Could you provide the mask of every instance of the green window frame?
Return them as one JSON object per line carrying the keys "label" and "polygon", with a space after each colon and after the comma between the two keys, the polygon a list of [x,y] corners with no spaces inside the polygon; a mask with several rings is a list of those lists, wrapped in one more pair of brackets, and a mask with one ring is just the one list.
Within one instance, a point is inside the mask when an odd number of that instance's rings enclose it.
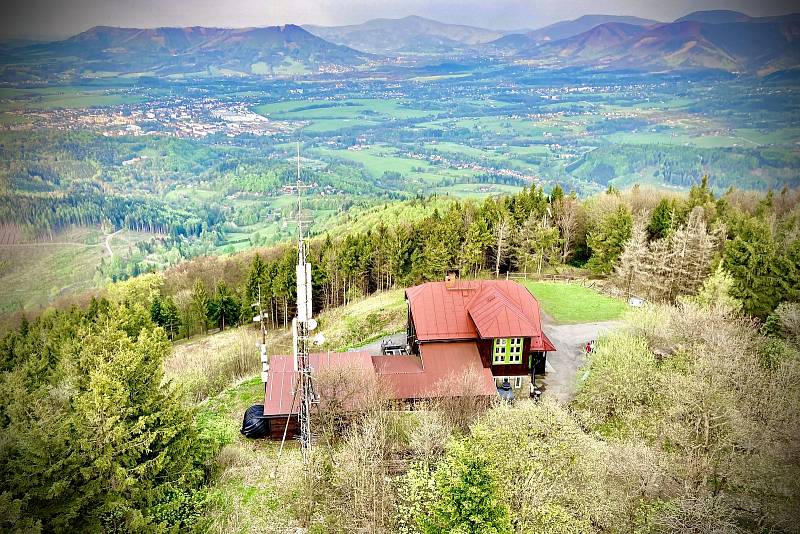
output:
{"label": "green window frame", "polygon": [[496,338],[493,340],[492,355],[492,363],[497,365],[510,364],[518,364],[522,362],[523,338]]}

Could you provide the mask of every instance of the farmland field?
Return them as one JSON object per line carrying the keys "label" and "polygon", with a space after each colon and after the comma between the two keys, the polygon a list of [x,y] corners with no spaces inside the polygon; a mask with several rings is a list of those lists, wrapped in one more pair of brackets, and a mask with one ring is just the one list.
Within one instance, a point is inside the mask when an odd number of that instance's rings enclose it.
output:
{"label": "farmland field", "polygon": [[[716,192],[732,186],[780,189],[800,185],[800,135],[795,114],[775,111],[794,101],[800,108],[800,94],[790,82],[747,79],[696,79],[653,74],[626,75],[580,72],[561,79],[519,67],[457,67],[448,72],[411,71],[382,78],[333,77],[313,83],[301,78],[269,85],[233,74],[211,81],[209,71],[195,76],[185,72],[153,81],[144,70],[139,77],[100,76],[82,84],[0,88],[0,144],[10,156],[0,161],[0,191],[53,201],[76,189],[103,191],[73,218],[82,221],[91,212],[91,224],[69,224],[81,231],[112,223],[115,230],[149,229],[154,213],[170,213],[138,241],[133,237],[112,264],[103,265],[100,247],[24,251],[39,272],[53,265],[35,288],[26,283],[20,264],[3,251],[3,299],[8,309],[35,306],[47,295],[69,294],[152,269],[162,269],[198,255],[225,255],[290,239],[295,229],[296,142],[301,143],[303,179],[314,186],[305,192],[304,209],[313,223],[309,231],[317,235],[346,221],[381,221],[365,214],[387,202],[431,195],[480,199],[510,193],[535,185],[550,191],[556,184],[581,196],[637,184],[672,190],[685,190],[706,174]],[[100,215],[88,205],[102,198],[124,203],[134,200],[145,204],[130,212]],[[59,265],[79,265],[80,277]],[[498,85],[498,80],[517,79],[514,86]],[[408,212],[390,217],[413,218]],[[33,291],[37,298],[18,298]],[[40,231],[39,220],[28,231]]]}

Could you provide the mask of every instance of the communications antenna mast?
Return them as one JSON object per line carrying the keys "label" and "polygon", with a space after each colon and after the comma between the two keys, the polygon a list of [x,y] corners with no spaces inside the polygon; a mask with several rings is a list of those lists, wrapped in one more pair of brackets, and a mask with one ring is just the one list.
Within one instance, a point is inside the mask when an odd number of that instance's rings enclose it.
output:
{"label": "communications antenna mast", "polygon": [[298,259],[296,267],[297,287],[297,317],[292,320],[294,362],[294,370],[297,374],[296,393],[299,393],[300,404],[299,408],[300,446],[305,460],[312,446],[311,413],[311,405],[316,402],[311,373],[311,369],[309,357],[310,333],[318,326],[312,315],[312,297],[311,266],[306,260],[306,249],[303,233],[303,226],[311,221],[302,219],[302,190],[311,187],[302,183],[300,171],[300,146],[298,141],[297,146],[297,196]]}

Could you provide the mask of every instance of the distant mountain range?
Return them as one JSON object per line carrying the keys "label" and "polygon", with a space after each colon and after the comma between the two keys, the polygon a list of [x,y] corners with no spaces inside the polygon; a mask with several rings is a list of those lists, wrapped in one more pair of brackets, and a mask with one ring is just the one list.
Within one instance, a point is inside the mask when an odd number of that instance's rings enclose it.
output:
{"label": "distant mountain range", "polygon": [[258,28],[231,29],[199,27],[143,29],[98,26],[68,39],[46,43],[28,43],[20,41],[0,41],[0,77],[11,81],[119,75],[140,76],[272,76],[338,72],[382,60],[387,56],[410,55],[441,62],[445,55],[463,63],[488,56],[500,61],[533,62],[543,66],[576,66],[590,68],[667,70],[672,69],[716,69],[764,74],[800,67],[800,14],[769,17],[751,17],[737,11],[697,11],[672,22],[613,15],[589,15],[530,31],[508,32],[439,22],[414,16],[397,19],[375,19],[359,25],[332,27],[288,25]]}
{"label": "distant mountain range", "polygon": [[[572,37],[544,43],[529,42],[525,47],[516,42],[516,48],[509,50],[517,59],[537,59],[564,65],[615,68],[679,69],[700,68],[753,72],[764,74],[800,66],[800,15],[789,15],[781,17],[769,17],[770,20],[749,18],[739,22],[699,22],[686,17],[678,22],[642,26],[617,22],[605,23]],[[704,20],[731,20],[730,11],[712,16],[702,13],[691,14],[696,18]]]}
{"label": "distant mountain range", "polygon": [[79,74],[86,71],[163,76],[197,73],[240,75],[259,75],[312,72],[327,67],[332,68],[353,67],[371,59],[369,54],[326,41],[295,25],[271,27],[234,29],[199,27],[142,29],[99,26],[62,41],[0,49],[2,63],[7,74],[43,71]]}
{"label": "distant mountain range", "polygon": [[713,24],[720,24],[740,22],[764,23],[779,22],[784,22],[788,20],[800,21],[800,13],[778,16],[756,17],[751,17],[741,12],[726,10],[710,10],[706,11],[697,11],[675,20],[674,22],[684,22],[689,21]]}
{"label": "distant mountain range", "polygon": [[621,23],[640,26],[645,26],[659,23],[659,21],[630,16],[602,15],[586,15],[574,20],[561,21],[539,29],[526,32],[509,34],[491,43],[499,47],[524,48],[534,44],[568,38],[582,33],[603,24],[612,23]]}
{"label": "distant mountain range", "polygon": [[312,26],[303,26],[306,30],[328,41],[361,50],[378,54],[389,53],[447,53],[473,45],[490,42],[503,36],[506,32],[462,25],[448,24],[416,16],[410,16],[399,19],[373,19],[362,24],[336,27]]}

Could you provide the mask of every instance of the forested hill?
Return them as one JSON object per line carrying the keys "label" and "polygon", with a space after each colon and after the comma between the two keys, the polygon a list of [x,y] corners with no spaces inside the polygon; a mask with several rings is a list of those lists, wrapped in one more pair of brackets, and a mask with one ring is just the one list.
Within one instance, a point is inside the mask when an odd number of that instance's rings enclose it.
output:
{"label": "forested hill", "polygon": [[[234,436],[244,407],[264,394],[258,377],[196,408],[189,376],[165,381],[163,369],[173,339],[251,321],[251,305],[260,290],[273,327],[284,327],[293,315],[295,247],[288,245],[230,256],[197,258],[162,274],[153,273],[109,285],[97,299],[27,320],[0,339],[0,478],[3,482],[0,531],[234,531],[268,525],[380,525],[409,532],[443,532],[469,521],[451,511],[470,505],[501,532],[512,532],[511,524],[539,532],[555,524],[569,532],[604,534],[641,528],[677,534],[688,524],[698,532],[794,532],[791,521],[800,493],[796,466],[800,322],[800,216],[797,190],[761,195],[733,190],[716,199],[703,181],[684,196],[646,190],[611,191],[582,201],[557,189],[548,198],[540,188],[480,202],[452,202],[413,222],[388,220],[370,229],[317,236],[310,244],[316,310],[332,308],[380,290],[439,279],[450,269],[466,276],[489,276],[511,270],[583,269],[653,303],[629,318],[631,327],[600,340],[585,369],[576,400],[568,408],[550,400],[499,407],[436,403],[406,419],[376,398],[344,433],[320,423],[319,461],[301,465],[296,448],[288,446],[278,462],[270,444],[244,444]],[[232,377],[253,364],[234,359],[223,374],[204,361],[207,372]],[[360,325],[378,313],[371,307],[366,316],[345,324],[357,342]],[[258,360],[246,335],[238,340],[240,358]],[[480,480],[481,494],[462,490],[465,480]],[[547,502],[529,501],[549,489]],[[469,391],[469,376],[459,385]]]}
{"label": "forested hill", "polygon": [[[434,198],[410,200],[372,208],[353,218],[344,214],[329,231],[313,238],[310,246],[317,310],[340,305],[374,292],[443,278],[445,272],[456,271],[463,277],[503,275],[507,272],[549,273],[561,270],[617,277],[623,289],[651,300],[670,300],[695,292],[707,275],[719,265],[734,278],[733,294],[742,301],[746,314],[765,319],[780,302],[800,297],[800,247],[797,191],[761,194],[731,190],[717,199],[704,181],[683,195],[636,187],[622,192],[613,190],[582,200],[557,188],[548,196],[539,188],[526,189],[519,194],[476,201]],[[213,326],[231,325],[247,318],[259,286],[269,303],[271,322],[284,326],[294,314],[294,245],[290,244],[220,257],[200,257],[167,270],[156,306],[165,309],[153,317],[176,337],[186,337]]]}

